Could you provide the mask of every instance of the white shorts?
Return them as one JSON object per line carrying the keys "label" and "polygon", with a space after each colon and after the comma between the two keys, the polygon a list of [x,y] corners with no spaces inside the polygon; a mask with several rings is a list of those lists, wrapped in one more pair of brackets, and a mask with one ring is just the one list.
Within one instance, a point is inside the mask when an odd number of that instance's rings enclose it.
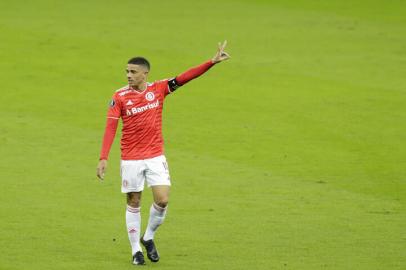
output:
{"label": "white shorts", "polygon": [[144,183],[146,179],[148,187],[153,186],[160,185],[164,185],[169,186],[171,185],[168,165],[165,156],[161,154],[161,156],[143,160],[121,160],[121,173],[122,182],[121,193],[137,192],[141,192],[144,188]]}

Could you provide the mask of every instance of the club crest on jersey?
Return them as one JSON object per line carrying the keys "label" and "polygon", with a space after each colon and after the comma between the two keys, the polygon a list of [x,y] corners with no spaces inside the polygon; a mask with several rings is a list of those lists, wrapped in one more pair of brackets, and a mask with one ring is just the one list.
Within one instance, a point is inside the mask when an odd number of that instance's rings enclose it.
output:
{"label": "club crest on jersey", "polygon": [[150,101],[154,100],[155,97],[153,93],[151,92],[147,92],[145,96],[146,100]]}

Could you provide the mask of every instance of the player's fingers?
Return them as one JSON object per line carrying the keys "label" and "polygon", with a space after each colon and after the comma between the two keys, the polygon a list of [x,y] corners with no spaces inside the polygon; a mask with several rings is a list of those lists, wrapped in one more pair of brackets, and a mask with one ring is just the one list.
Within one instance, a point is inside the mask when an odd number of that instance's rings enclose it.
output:
{"label": "player's fingers", "polygon": [[221,55],[222,59],[227,59],[232,57],[228,54],[229,53],[224,52],[223,51]]}
{"label": "player's fingers", "polygon": [[220,48],[220,52],[221,54],[224,50],[224,44],[222,41]]}
{"label": "player's fingers", "polygon": [[226,39],[223,43],[222,48],[223,51],[224,49],[225,48],[227,44],[227,40]]}
{"label": "player's fingers", "polygon": [[102,180],[103,180],[104,176],[104,168],[99,168],[98,166],[97,171],[97,177]]}

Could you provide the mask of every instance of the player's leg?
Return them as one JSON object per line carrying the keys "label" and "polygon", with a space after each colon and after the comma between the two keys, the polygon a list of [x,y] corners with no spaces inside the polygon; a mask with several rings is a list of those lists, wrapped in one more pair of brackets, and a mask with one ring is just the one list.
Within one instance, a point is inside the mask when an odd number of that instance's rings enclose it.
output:
{"label": "player's leg", "polygon": [[168,185],[158,185],[154,186],[151,186],[154,202],[156,205],[162,208],[166,208],[168,204],[169,200],[170,186]]}
{"label": "player's leg", "polygon": [[167,206],[169,201],[169,196],[170,186],[164,185],[158,185],[156,186],[152,186],[152,192],[154,201],[150,208],[150,214],[147,228],[143,237],[144,240],[149,240],[154,238],[155,233],[160,225],[162,224],[165,218],[167,210]]}
{"label": "player's leg", "polygon": [[132,251],[133,259],[133,263],[138,264],[146,264],[143,258],[142,251],[139,240],[140,239],[141,221],[140,204],[141,196],[142,192],[128,192],[127,195],[126,223],[128,235]]}
{"label": "player's leg", "polygon": [[145,177],[143,171],[142,162],[134,161],[122,161],[121,165],[122,187],[122,192],[126,194],[127,203],[126,214],[126,223],[129,241],[130,241],[133,259],[133,264],[145,264],[144,258],[140,244],[141,219],[140,206],[141,197],[142,191],[144,187],[144,181]]}
{"label": "player's leg", "polygon": [[160,258],[153,239],[156,232],[158,228],[163,222],[165,218],[166,214],[169,195],[169,186],[160,185],[156,186],[152,186],[152,190],[154,201],[150,208],[150,213],[147,228],[144,235],[141,239],[141,242],[144,246],[147,252],[147,257],[153,262],[158,262]]}
{"label": "player's leg", "polygon": [[146,179],[149,187],[151,185],[154,201],[150,208],[150,213],[147,228],[140,242],[146,247],[148,257],[151,261],[156,262],[160,259],[153,240],[158,227],[164,222],[166,215],[169,198],[170,184],[169,170],[164,156],[160,156],[149,160],[147,163]]}

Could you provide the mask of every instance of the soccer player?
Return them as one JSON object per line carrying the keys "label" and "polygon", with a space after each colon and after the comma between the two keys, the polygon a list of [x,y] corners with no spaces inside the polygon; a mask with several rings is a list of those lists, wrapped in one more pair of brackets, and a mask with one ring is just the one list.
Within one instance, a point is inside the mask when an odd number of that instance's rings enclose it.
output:
{"label": "soccer player", "polygon": [[[102,181],[106,172],[108,155],[115,136],[119,118],[123,121],[121,144],[121,176],[122,180],[121,191],[127,194],[126,222],[128,235],[132,250],[132,264],[141,265],[145,264],[144,257],[140,243],[145,247],[149,259],[153,262],[159,262],[159,255],[153,240],[158,227],[162,224],[166,216],[170,186],[171,185],[168,166],[164,154],[162,132],[162,112],[164,98],[169,94],[173,93],[177,88],[198,77],[207,71],[214,65],[230,58],[229,54],[224,51],[226,44],[226,40],[223,44],[219,43],[217,52],[213,58],[173,78],[148,83],[147,79],[150,69],[150,64],[144,57],[135,57],[129,60],[126,69],[128,84],[115,92],[110,103],[107,115],[107,120],[99,162],[97,168],[97,175]],[[144,188],[144,180],[151,187],[154,201],[150,208],[150,213],[147,227],[145,232],[140,239],[141,222],[140,207],[141,194]]]}

